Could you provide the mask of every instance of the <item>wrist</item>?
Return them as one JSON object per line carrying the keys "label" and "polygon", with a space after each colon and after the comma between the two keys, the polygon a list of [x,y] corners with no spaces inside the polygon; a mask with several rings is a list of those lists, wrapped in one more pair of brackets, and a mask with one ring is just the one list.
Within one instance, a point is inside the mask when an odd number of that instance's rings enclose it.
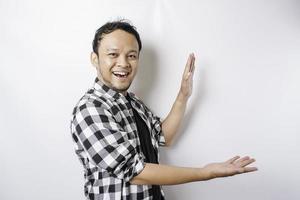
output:
{"label": "wrist", "polygon": [[203,181],[208,180],[215,178],[213,174],[211,169],[208,167],[205,167],[201,168],[197,168],[197,177],[199,181]]}
{"label": "wrist", "polygon": [[189,97],[185,95],[180,92],[179,92],[176,99],[176,102],[183,104],[186,104],[188,100]]}

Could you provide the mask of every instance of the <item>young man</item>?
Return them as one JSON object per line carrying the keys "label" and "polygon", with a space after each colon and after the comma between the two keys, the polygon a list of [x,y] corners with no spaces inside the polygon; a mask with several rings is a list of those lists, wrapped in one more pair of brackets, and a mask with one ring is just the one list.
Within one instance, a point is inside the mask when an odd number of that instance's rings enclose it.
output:
{"label": "young man", "polygon": [[98,29],[95,35],[93,43],[93,51],[91,55],[91,61],[97,72],[97,77],[92,88],[86,92],[74,108],[71,123],[71,130],[73,139],[76,145],[76,153],[84,167],[85,187],[85,194],[88,199],[128,199],[132,200],[139,199],[153,199],[157,200],[164,199],[164,195],[161,186],[213,179],[219,177],[225,177],[257,170],[257,168],[247,166],[255,161],[248,157],[234,157],[225,162],[209,164],[203,167],[196,168],[178,167],[159,164],[158,146],[163,145],[170,145],[182,121],[188,100],[192,92],[195,56],[190,54],[185,67],[179,92],[170,112],[163,121],[158,117],[139,99],[133,93],[127,92],[136,74],[138,67],[139,55],[142,48],[142,44],[138,33],[132,25],[124,21],[116,21],[107,23]]}

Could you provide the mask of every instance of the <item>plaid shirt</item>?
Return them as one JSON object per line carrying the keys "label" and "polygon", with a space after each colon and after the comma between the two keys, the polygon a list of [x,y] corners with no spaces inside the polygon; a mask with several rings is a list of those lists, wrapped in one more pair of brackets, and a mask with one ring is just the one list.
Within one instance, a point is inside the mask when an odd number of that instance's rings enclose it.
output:
{"label": "plaid shirt", "polygon": [[[71,131],[73,140],[75,143],[75,151],[81,162],[83,164],[85,181],[84,190],[87,199],[112,199],[116,200],[123,199],[129,200],[152,199],[151,185],[134,185],[130,183],[131,179],[142,171],[145,165],[144,161],[145,157],[141,151],[134,115],[129,103],[124,95],[115,91],[102,83],[97,77],[94,85],[78,102],[73,111],[71,123]],[[165,140],[161,128],[161,119],[152,113],[148,107],[132,93],[128,92],[132,100],[131,105],[140,115],[149,129],[152,143],[156,153],[158,154],[158,147],[165,144]]]}

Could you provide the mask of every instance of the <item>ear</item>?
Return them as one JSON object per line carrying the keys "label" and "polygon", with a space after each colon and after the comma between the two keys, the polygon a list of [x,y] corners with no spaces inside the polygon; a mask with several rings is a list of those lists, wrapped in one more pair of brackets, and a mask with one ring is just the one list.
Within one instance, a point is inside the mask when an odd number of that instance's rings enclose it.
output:
{"label": "ear", "polygon": [[93,52],[91,52],[90,58],[92,65],[96,68],[97,68],[99,63],[99,59],[97,54]]}

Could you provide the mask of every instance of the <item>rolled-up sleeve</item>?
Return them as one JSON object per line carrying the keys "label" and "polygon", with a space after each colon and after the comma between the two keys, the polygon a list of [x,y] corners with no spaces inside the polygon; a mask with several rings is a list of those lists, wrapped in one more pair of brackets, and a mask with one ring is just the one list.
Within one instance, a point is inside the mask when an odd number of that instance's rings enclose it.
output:
{"label": "rolled-up sleeve", "polygon": [[155,135],[159,145],[161,146],[165,146],[165,139],[164,134],[162,130],[162,118],[159,117],[155,115],[151,112],[152,114],[152,123],[153,131],[155,131]]}
{"label": "rolled-up sleeve", "polygon": [[144,106],[145,110],[146,110],[151,122],[152,132],[152,133],[155,137],[157,141],[159,146],[165,146],[165,139],[164,134],[162,130],[162,121],[164,121],[160,117],[153,113],[151,109],[149,109],[149,107],[144,104]]}
{"label": "rolled-up sleeve", "polygon": [[136,138],[132,137],[134,133],[127,133],[116,121],[110,111],[103,106],[96,106],[90,102],[79,107],[73,118],[73,124],[75,128],[75,135],[77,136],[88,156],[95,165],[107,171],[119,179],[123,179],[125,182],[129,182],[132,178],[140,173],[143,169],[145,165],[143,156],[137,150]]}

